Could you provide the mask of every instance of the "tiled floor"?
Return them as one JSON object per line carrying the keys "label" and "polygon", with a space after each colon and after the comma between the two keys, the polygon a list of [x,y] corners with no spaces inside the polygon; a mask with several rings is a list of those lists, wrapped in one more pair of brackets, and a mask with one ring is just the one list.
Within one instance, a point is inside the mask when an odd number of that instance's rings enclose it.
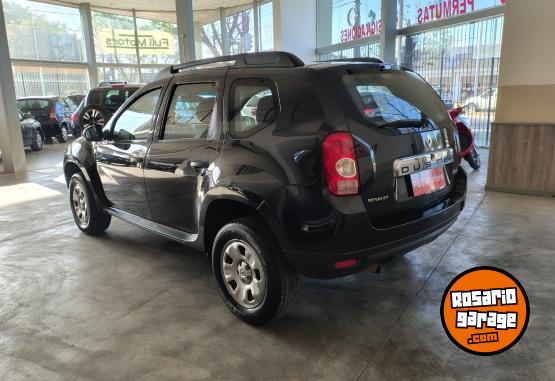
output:
{"label": "tiled floor", "polygon": [[[555,379],[555,199],[484,192],[485,170],[469,172],[470,185],[467,206],[457,223],[436,241],[382,267],[381,274],[364,273],[331,281],[302,279],[299,296],[283,318],[264,328],[253,328],[235,319],[220,301],[206,256],[116,220],[104,236],[94,238],[82,235],[73,223],[59,164],[64,146],[52,143],[42,155],[33,155],[26,175],[0,175],[0,380],[92,379],[97,380],[197,379],[212,380],[278,380],[455,379]],[[479,265],[496,265],[514,274],[524,286],[531,302],[531,317],[527,333],[512,350],[493,357],[477,357],[461,351],[450,342],[442,328],[439,315],[440,298],[449,281],[463,270]]]}

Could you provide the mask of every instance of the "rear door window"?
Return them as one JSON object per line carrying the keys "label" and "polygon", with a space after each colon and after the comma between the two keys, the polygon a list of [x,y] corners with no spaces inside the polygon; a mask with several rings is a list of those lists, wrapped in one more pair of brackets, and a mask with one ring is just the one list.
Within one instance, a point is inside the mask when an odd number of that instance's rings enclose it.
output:
{"label": "rear door window", "polygon": [[277,90],[274,82],[268,79],[239,79],[234,82],[231,87],[230,106],[230,130],[232,137],[237,138],[245,137],[253,134],[275,122],[279,113],[279,105],[277,95]]}
{"label": "rear door window", "polygon": [[28,112],[40,110],[45,109],[49,109],[49,102],[48,100],[40,99],[27,99],[25,100],[20,100],[16,103],[18,103],[18,108],[24,112]]}
{"label": "rear door window", "polygon": [[214,118],[216,101],[217,88],[216,83],[193,83],[191,84],[180,84],[175,87],[167,117],[165,123],[163,136],[163,140],[181,139],[210,140],[214,138],[217,128],[216,123],[212,123]]}
{"label": "rear door window", "polygon": [[395,70],[385,70],[363,73],[345,74],[342,79],[344,84],[359,112],[370,122],[378,127],[412,127],[419,128],[425,125],[431,125],[437,128],[443,128],[450,122],[443,103],[435,91],[423,80],[414,73]]}

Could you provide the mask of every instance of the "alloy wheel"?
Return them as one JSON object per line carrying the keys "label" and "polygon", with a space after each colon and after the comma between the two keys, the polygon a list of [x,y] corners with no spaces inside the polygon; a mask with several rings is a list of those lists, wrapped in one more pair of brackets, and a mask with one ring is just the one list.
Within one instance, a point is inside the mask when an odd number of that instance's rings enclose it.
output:
{"label": "alloy wheel", "polygon": [[83,118],[84,124],[83,129],[89,127],[95,126],[96,127],[104,127],[105,123],[105,119],[100,111],[94,109],[90,109],[83,114]]}
{"label": "alloy wheel", "polygon": [[79,223],[81,227],[86,227],[88,224],[90,216],[89,210],[89,206],[85,192],[80,184],[75,184],[72,195],[72,206]]}
{"label": "alloy wheel", "polygon": [[252,246],[245,242],[240,240],[232,240],[226,244],[224,248],[221,263],[221,271],[223,280],[229,293],[236,302],[243,307],[248,308],[254,308],[261,304],[266,295],[267,279],[263,264],[259,256]]}

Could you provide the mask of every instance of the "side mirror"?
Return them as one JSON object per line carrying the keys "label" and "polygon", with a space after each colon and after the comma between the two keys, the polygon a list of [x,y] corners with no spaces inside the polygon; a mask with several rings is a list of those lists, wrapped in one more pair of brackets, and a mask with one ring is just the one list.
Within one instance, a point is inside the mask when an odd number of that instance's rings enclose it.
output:
{"label": "side mirror", "polygon": [[95,126],[91,126],[86,128],[85,129],[83,132],[83,136],[85,140],[90,142],[99,141],[100,139],[100,137],[97,130]]}

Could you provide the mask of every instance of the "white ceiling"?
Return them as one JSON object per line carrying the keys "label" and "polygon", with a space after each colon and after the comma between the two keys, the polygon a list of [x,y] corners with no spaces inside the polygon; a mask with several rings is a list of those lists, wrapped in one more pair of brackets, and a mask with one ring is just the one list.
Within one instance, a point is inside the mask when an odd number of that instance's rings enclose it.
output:
{"label": "white ceiling", "polygon": [[[75,0],[37,0],[44,2],[62,5],[70,5],[77,6],[82,3],[89,3],[94,10],[129,15],[134,8],[138,17],[171,22],[176,23],[175,10],[175,0]],[[194,20],[202,23],[219,18],[219,8],[240,8],[246,5],[252,4],[252,0],[193,0]]]}

